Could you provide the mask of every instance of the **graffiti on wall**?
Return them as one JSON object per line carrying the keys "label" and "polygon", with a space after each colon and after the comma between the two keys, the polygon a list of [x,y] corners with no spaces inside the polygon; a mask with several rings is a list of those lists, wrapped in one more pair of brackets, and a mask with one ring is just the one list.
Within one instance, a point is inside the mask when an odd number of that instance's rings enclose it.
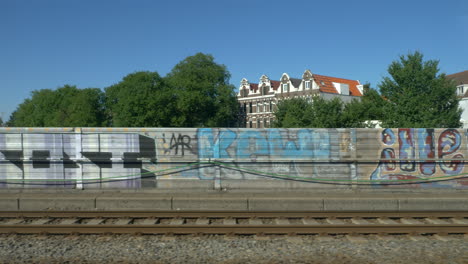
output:
{"label": "graffiti on wall", "polygon": [[185,135],[181,133],[172,133],[170,137],[170,139],[166,139],[166,133],[162,133],[162,141],[164,150],[164,154],[168,154],[173,153],[174,155],[178,155],[185,156],[186,152],[194,153],[193,152],[191,142],[191,138],[189,135]]}
{"label": "graffiti on wall", "polygon": [[402,128],[398,129],[386,129],[382,130],[380,140],[382,145],[382,149],[380,153],[380,162],[371,176],[371,180],[393,180],[426,179],[431,177],[454,176],[461,174],[464,168],[464,156],[462,148],[462,142],[463,136],[462,132],[456,129],[446,129],[436,133],[435,129],[431,129],[421,128],[417,129],[409,128]]}
{"label": "graffiti on wall", "polygon": [[330,158],[331,147],[330,146],[330,134],[324,130],[302,129],[289,131],[284,129],[282,134],[280,129],[248,130],[242,130],[234,131],[226,129],[219,132],[210,128],[198,129],[197,135],[198,141],[198,154],[201,159],[213,158],[217,159],[222,158],[251,159],[255,159],[260,157],[292,159],[306,159],[311,160],[326,159]]}
{"label": "graffiti on wall", "polygon": [[[381,184],[384,180],[399,181],[424,179],[438,177],[456,177],[466,171],[464,162],[468,146],[468,136],[464,131],[456,129],[412,129],[408,128],[363,130],[350,129],[256,129],[201,128],[197,129],[153,129],[147,132],[137,130],[133,133],[122,132],[82,133],[0,133],[0,187],[30,186],[35,187],[53,186],[75,188],[85,183],[87,188],[126,188],[155,187],[159,180],[176,179],[213,180],[221,178],[225,180],[280,179],[311,179],[316,178],[340,180],[345,183],[360,180],[373,180]],[[448,186],[468,186],[468,179],[442,183]],[[228,166],[218,166],[220,161]],[[286,177],[270,177],[281,174]]]}
{"label": "graffiti on wall", "polygon": [[[22,184],[36,186],[68,185],[72,187],[81,181],[93,182],[87,187],[140,187],[140,174],[142,170],[142,158],[154,159],[156,154],[154,140],[139,134],[44,134],[0,134],[0,186],[6,185],[2,180],[9,179],[9,185]],[[103,179],[112,179],[117,175],[124,176],[118,181],[103,181]]]}

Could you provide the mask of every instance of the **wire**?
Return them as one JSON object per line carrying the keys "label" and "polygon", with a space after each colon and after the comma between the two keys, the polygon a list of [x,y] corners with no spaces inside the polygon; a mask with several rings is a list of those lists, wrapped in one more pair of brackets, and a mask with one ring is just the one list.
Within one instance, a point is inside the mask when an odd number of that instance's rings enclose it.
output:
{"label": "wire", "polygon": [[[68,182],[80,182],[84,184],[95,183],[100,183],[111,182],[136,179],[135,177],[146,177],[159,174],[165,172],[187,168],[187,167],[198,166],[195,169],[201,168],[200,165],[207,165],[206,167],[217,166],[261,176],[279,179],[305,182],[329,184],[344,185],[374,185],[417,184],[461,179],[468,178],[468,173],[459,174],[448,176],[426,177],[418,175],[414,179],[378,180],[341,179],[332,179],[295,176],[266,172],[258,170],[245,168],[235,165],[231,165],[224,162],[214,161],[196,162],[160,170],[150,171],[141,173],[117,176],[100,178],[76,179],[8,179],[4,181],[0,181],[0,184],[32,184],[37,185],[41,182],[46,183],[54,183],[50,185],[60,185],[60,182],[64,182],[61,184],[71,184]],[[165,173],[166,176],[177,172]]]}

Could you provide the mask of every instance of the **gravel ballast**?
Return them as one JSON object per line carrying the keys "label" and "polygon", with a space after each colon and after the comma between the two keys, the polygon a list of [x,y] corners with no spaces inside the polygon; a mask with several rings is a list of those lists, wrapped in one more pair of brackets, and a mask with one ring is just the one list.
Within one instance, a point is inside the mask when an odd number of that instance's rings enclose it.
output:
{"label": "gravel ballast", "polygon": [[351,238],[344,236],[270,236],[266,237],[246,236],[182,236],[168,237],[155,235],[0,235],[0,263],[7,263],[191,263],[468,263],[468,238],[464,236],[451,236],[439,238],[431,236],[391,236],[384,239],[373,236]]}

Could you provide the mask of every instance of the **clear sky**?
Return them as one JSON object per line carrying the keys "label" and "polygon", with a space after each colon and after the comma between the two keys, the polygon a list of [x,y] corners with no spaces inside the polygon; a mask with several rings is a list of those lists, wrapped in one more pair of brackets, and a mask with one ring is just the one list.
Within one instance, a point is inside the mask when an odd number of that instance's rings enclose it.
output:
{"label": "clear sky", "polygon": [[426,59],[439,59],[441,72],[448,74],[468,70],[468,0],[443,1],[425,0],[385,0],[304,1],[208,0],[188,1],[90,0],[0,0],[0,113],[5,122],[16,108],[33,90],[58,87],[69,84],[84,88],[93,87],[104,88],[120,81],[125,75],[137,71],[156,71],[163,76],[169,72],[173,66],[186,57],[199,52],[212,54],[218,63],[225,64],[232,75],[231,81],[237,88],[242,77],[256,83],[263,73],[276,81],[284,72],[299,79],[306,68],[314,73],[369,82],[375,87],[387,73],[387,66],[399,56],[418,50],[423,53]]}

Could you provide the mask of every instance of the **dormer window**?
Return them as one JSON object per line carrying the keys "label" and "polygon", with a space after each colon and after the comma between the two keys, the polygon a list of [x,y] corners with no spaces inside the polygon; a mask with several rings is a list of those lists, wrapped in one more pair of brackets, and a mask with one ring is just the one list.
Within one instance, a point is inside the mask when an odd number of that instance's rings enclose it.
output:
{"label": "dormer window", "polygon": [[305,87],[306,89],[310,89],[311,87],[311,81],[305,81]]}
{"label": "dormer window", "polygon": [[288,90],[288,84],[286,83],[287,84],[282,84],[282,86],[283,92],[287,92]]}
{"label": "dormer window", "polygon": [[464,93],[464,85],[460,85],[459,87],[458,85],[458,93],[459,95],[463,95]]}

